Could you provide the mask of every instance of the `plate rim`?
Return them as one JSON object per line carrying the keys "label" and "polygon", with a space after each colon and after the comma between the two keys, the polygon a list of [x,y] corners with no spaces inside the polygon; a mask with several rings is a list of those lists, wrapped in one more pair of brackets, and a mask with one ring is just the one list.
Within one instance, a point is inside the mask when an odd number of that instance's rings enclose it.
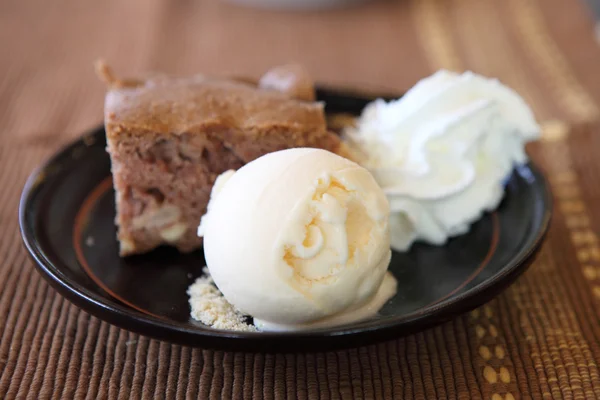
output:
{"label": "plate rim", "polygon": [[108,297],[103,297],[87,289],[61,272],[65,265],[59,265],[48,258],[33,229],[35,221],[28,218],[28,206],[35,198],[44,182],[41,178],[48,175],[47,171],[78,147],[83,146],[89,147],[87,140],[104,136],[104,126],[99,126],[59,149],[31,173],[24,186],[19,203],[19,227],[23,242],[38,271],[59,293],[80,308],[104,321],[140,334],[185,345],[226,350],[254,351],[258,350],[323,349],[329,350],[367,344],[395,338],[439,324],[458,314],[468,311],[490,300],[522,274],[534,260],[548,231],[552,216],[553,200],[548,182],[541,170],[530,159],[526,166],[535,175],[535,179],[544,189],[536,203],[542,203],[542,209],[537,211],[542,213],[540,225],[536,232],[532,232],[532,243],[527,247],[521,248],[501,270],[480,284],[439,302],[404,315],[380,320],[359,322],[350,328],[332,328],[295,332],[238,332],[199,327],[191,328],[180,326],[173,322],[142,313]]}

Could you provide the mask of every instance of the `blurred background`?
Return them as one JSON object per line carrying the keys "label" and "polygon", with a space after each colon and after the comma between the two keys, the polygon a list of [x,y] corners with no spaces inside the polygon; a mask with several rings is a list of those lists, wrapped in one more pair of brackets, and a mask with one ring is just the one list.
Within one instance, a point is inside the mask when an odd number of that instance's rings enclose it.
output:
{"label": "blurred background", "polygon": [[332,86],[348,86],[360,89],[403,92],[421,78],[441,68],[460,71],[468,69],[489,76],[497,77],[520,92],[533,107],[540,121],[594,121],[600,114],[600,47],[595,38],[595,21],[600,12],[597,0],[284,0],[237,0],[241,5],[221,0],[116,0],[94,1],[59,0],[50,2],[39,0],[0,1],[0,134],[21,141],[65,141],[101,123],[104,88],[94,75],[93,62],[100,57],[106,59],[119,75],[132,76],[154,69],[177,74],[201,73],[257,77],[273,65],[296,61],[306,66],[317,81]]}

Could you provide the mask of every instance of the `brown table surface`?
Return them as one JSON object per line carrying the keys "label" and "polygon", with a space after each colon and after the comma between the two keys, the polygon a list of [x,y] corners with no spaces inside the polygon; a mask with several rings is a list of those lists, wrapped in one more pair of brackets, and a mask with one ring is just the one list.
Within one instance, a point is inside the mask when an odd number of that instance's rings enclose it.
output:
{"label": "brown table surface", "polygon": [[[600,249],[597,238],[600,227],[600,163],[594,159],[600,148],[600,46],[593,41],[593,23],[582,3],[574,0],[395,0],[332,12],[291,14],[244,9],[211,0],[4,1],[0,2],[0,328],[0,398],[273,398],[328,399],[349,398],[490,399],[547,398],[600,399]],[[151,69],[179,73],[199,72],[256,76],[274,64],[293,61],[305,64],[320,83],[405,91],[418,79],[440,68],[465,69],[496,77],[518,90],[532,105],[544,128],[543,140],[531,147],[532,156],[548,174],[556,199],[552,228],[538,260],[516,283],[489,304],[436,328],[382,344],[335,352],[311,354],[249,354],[212,351],[172,345],[118,329],[79,310],[52,290],[34,269],[21,244],[17,223],[17,202],[25,179],[34,167],[62,145],[102,121],[103,88],[93,75],[92,62],[98,55],[106,58],[119,72],[131,75]]]}

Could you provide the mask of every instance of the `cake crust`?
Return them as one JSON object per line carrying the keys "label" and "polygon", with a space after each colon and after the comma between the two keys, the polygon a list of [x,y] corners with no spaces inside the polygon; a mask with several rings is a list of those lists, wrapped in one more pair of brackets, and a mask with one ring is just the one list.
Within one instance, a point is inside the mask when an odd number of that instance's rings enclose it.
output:
{"label": "cake crust", "polygon": [[[292,97],[299,91],[288,84],[289,92],[278,92],[271,87],[261,88],[245,83],[196,75],[188,78],[183,78],[155,75],[147,79],[118,80],[106,64],[97,66],[99,74],[109,87],[105,103],[105,127],[116,196],[116,220],[121,256],[147,252],[161,245],[171,245],[186,253],[201,246],[202,240],[195,233],[201,217],[205,213],[212,186],[217,176],[228,169],[236,169],[267,153],[293,147],[315,147],[337,152],[341,149],[340,137],[327,130],[322,103],[298,100]],[[306,95],[306,77],[302,76],[303,94]]]}
{"label": "cake crust", "polygon": [[317,132],[325,130],[325,121],[322,103],[299,101],[283,93],[270,90],[261,90],[244,83],[196,76],[188,78],[175,78],[164,76],[156,76],[135,87],[126,87],[109,90],[106,98],[105,109],[109,123],[115,123],[133,130],[150,131],[167,134],[175,134],[193,131],[209,130],[217,126],[246,131],[259,130],[266,128],[285,128]]}

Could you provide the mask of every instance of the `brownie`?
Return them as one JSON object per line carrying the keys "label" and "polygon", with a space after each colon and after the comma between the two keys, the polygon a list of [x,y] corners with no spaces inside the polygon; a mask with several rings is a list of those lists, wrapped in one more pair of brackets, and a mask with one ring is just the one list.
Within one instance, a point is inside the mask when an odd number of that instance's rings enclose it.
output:
{"label": "brownie", "polygon": [[182,252],[189,252],[201,246],[202,242],[196,232],[201,216],[205,213],[212,186],[217,176],[226,170],[235,169],[267,153],[294,147],[316,147],[340,153],[342,149],[339,137],[327,130],[322,103],[307,100],[314,98],[314,90],[304,71],[297,67],[279,67],[265,74],[258,86],[237,81],[199,76],[182,78],[156,74],[146,79],[118,80],[105,64],[97,64],[98,73],[108,86],[105,104],[105,127],[116,197],[116,219],[121,256],[147,252],[161,245],[174,246]]}

